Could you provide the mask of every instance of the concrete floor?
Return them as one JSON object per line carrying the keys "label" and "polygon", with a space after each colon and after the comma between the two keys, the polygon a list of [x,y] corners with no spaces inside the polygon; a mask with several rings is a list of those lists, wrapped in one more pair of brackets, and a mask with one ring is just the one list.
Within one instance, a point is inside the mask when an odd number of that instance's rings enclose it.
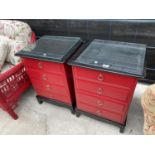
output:
{"label": "concrete floor", "polygon": [[[115,126],[95,120],[91,118],[82,115],[78,118],[71,114],[71,112],[67,109],[46,103],[39,105],[36,99],[34,90],[31,88],[26,92],[25,92],[18,103],[19,105],[16,111],[19,116],[19,120],[14,120],[8,116],[9,115],[0,109],[0,134],[25,134],[23,135],[32,134],[42,135],[51,134],[59,135],[62,134],[68,134],[73,135],[71,134],[94,135],[98,134],[107,135],[119,135],[119,128]],[[127,123],[124,134],[128,135],[139,135],[143,134],[143,112],[140,103],[140,99],[141,95],[147,87],[149,85],[145,84],[139,83],[136,88],[134,95],[129,112],[128,116]]]}

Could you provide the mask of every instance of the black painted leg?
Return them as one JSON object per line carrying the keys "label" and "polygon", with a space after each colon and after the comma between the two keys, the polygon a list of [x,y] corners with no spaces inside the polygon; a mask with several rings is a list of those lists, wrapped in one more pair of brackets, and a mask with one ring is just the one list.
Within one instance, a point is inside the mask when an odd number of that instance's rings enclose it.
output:
{"label": "black painted leg", "polygon": [[73,107],[71,108],[71,112],[74,116],[75,112],[75,111]]}
{"label": "black painted leg", "polygon": [[42,104],[43,102],[37,95],[36,97],[39,104]]}
{"label": "black painted leg", "polygon": [[120,128],[120,133],[124,133],[125,128],[127,120],[127,117],[124,124],[124,126],[123,124]]}
{"label": "black painted leg", "polygon": [[122,125],[120,128],[120,133],[124,133],[125,126]]}
{"label": "black painted leg", "polygon": [[80,117],[80,112],[76,109],[75,113],[76,111],[76,117]]}

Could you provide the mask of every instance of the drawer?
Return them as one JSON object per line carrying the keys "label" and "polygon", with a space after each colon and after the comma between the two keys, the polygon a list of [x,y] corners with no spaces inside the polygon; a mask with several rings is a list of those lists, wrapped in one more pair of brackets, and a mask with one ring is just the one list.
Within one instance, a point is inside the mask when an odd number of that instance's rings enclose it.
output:
{"label": "drawer", "polygon": [[121,86],[129,88],[132,88],[135,84],[137,80],[136,78],[125,76],[117,74],[110,73],[101,71],[99,71],[88,69],[78,67],[74,67],[73,71],[74,69],[75,78],[80,79],[90,80],[95,82],[104,83],[104,82],[112,84]]}
{"label": "drawer", "polygon": [[33,59],[28,59],[24,58],[23,61],[26,67],[26,68],[30,69],[28,68],[32,69],[41,70],[46,72],[57,73],[64,73],[64,71],[63,64],[52,62],[45,61]]}
{"label": "drawer", "polygon": [[97,84],[92,82],[81,80],[76,80],[76,86],[78,90],[82,90],[92,93],[94,95],[100,96],[100,97],[104,96],[112,98],[118,100],[122,101],[127,102],[131,93],[128,89],[124,89],[119,87],[110,86],[105,84]]}
{"label": "drawer", "polygon": [[52,73],[54,74],[50,74],[46,72],[34,70],[35,69],[27,69],[28,74],[32,82],[32,79],[47,82],[47,81],[53,84],[55,84],[62,85],[62,86],[66,85],[65,82],[64,77],[60,75],[56,74]]}
{"label": "drawer", "polygon": [[77,107],[81,110],[95,115],[98,116],[109,119],[110,120],[115,121],[121,123],[122,123],[122,116],[118,114],[106,111],[107,110],[102,110],[98,108],[95,108],[95,107],[84,104],[78,103]]}
{"label": "drawer", "polygon": [[57,100],[61,102],[63,102],[67,104],[71,105],[72,101],[71,103],[71,99],[70,96],[66,96],[58,93],[47,91],[45,91],[41,89],[36,89],[36,91],[37,95],[38,95],[51,99]]}
{"label": "drawer", "polygon": [[103,109],[121,114],[124,113],[126,105],[122,105],[124,104],[117,102],[119,101],[113,101],[107,98],[103,98],[91,96],[85,94],[79,93],[76,94],[77,99],[77,103],[81,104],[81,103],[90,105],[91,106],[101,109]]}
{"label": "drawer", "polygon": [[41,89],[45,91],[53,92],[54,93],[58,93],[63,95],[67,95],[68,97],[69,93],[68,89],[62,86],[55,85],[48,82],[44,82],[32,79],[31,81],[34,88],[37,89]]}

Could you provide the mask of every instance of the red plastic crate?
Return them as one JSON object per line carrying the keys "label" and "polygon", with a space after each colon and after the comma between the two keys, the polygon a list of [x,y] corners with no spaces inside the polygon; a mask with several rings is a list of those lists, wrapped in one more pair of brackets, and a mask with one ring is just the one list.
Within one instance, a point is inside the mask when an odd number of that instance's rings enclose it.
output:
{"label": "red plastic crate", "polygon": [[[0,109],[1,107],[4,111],[8,112],[11,117],[16,120],[18,117],[16,113],[15,114],[14,110],[17,105],[17,102],[19,98],[22,94],[31,84],[31,83],[28,76],[26,72],[26,70],[23,63],[21,61],[21,63],[8,70],[2,74],[0,74]],[[32,32],[31,39],[29,43],[29,44],[33,44],[35,41],[36,40],[36,36],[34,32]]]}
{"label": "red plastic crate", "polygon": [[23,63],[21,63],[19,64],[7,71],[1,75],[0,76],[0,108],[1,108],[5,111],[9,113],[9,114],[13,119],[17,119],[18,117],[16,113],[15,114],[14,109],[17,105],[17,102],[22,93],[30,86],[30,81],[27,74],[24,66]]}

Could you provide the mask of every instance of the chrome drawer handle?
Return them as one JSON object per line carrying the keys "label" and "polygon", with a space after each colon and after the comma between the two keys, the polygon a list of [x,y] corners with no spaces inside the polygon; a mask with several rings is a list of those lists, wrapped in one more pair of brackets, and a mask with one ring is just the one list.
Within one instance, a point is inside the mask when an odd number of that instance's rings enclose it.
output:
{"label": "chrome drawer handle", "polygon": [[101,114],[102,114],[100,110],[97,110],[96,113],[97,115],[101,116]]}
{"label": "chrome drawer handle", "polygon": [[100,100],[97,101],[98,106],[103,106],[104,104],[104,102]]}
{"label": "chrome drawer handle", "polygon": [[102,95],[103,95],[103,89],[102,88],[98,88],[97,93],[97,94]]}
{"label": "chrome drawer handle", "polygon": [[45,74],[42,76],[43,81],[44,80],[47,80],[47,78]]}
{"label": "chrome drawer handle", "polygon": [[103,79],[103,74],[99,73],[101,74],[99,74],[97,79],[100,81],[103,81],[104,77]]}
{"label": "chrome drawer handle", "polygon": [[42,69],[43,67],[43,65],[40,61],[38,64],[38,68]]}

